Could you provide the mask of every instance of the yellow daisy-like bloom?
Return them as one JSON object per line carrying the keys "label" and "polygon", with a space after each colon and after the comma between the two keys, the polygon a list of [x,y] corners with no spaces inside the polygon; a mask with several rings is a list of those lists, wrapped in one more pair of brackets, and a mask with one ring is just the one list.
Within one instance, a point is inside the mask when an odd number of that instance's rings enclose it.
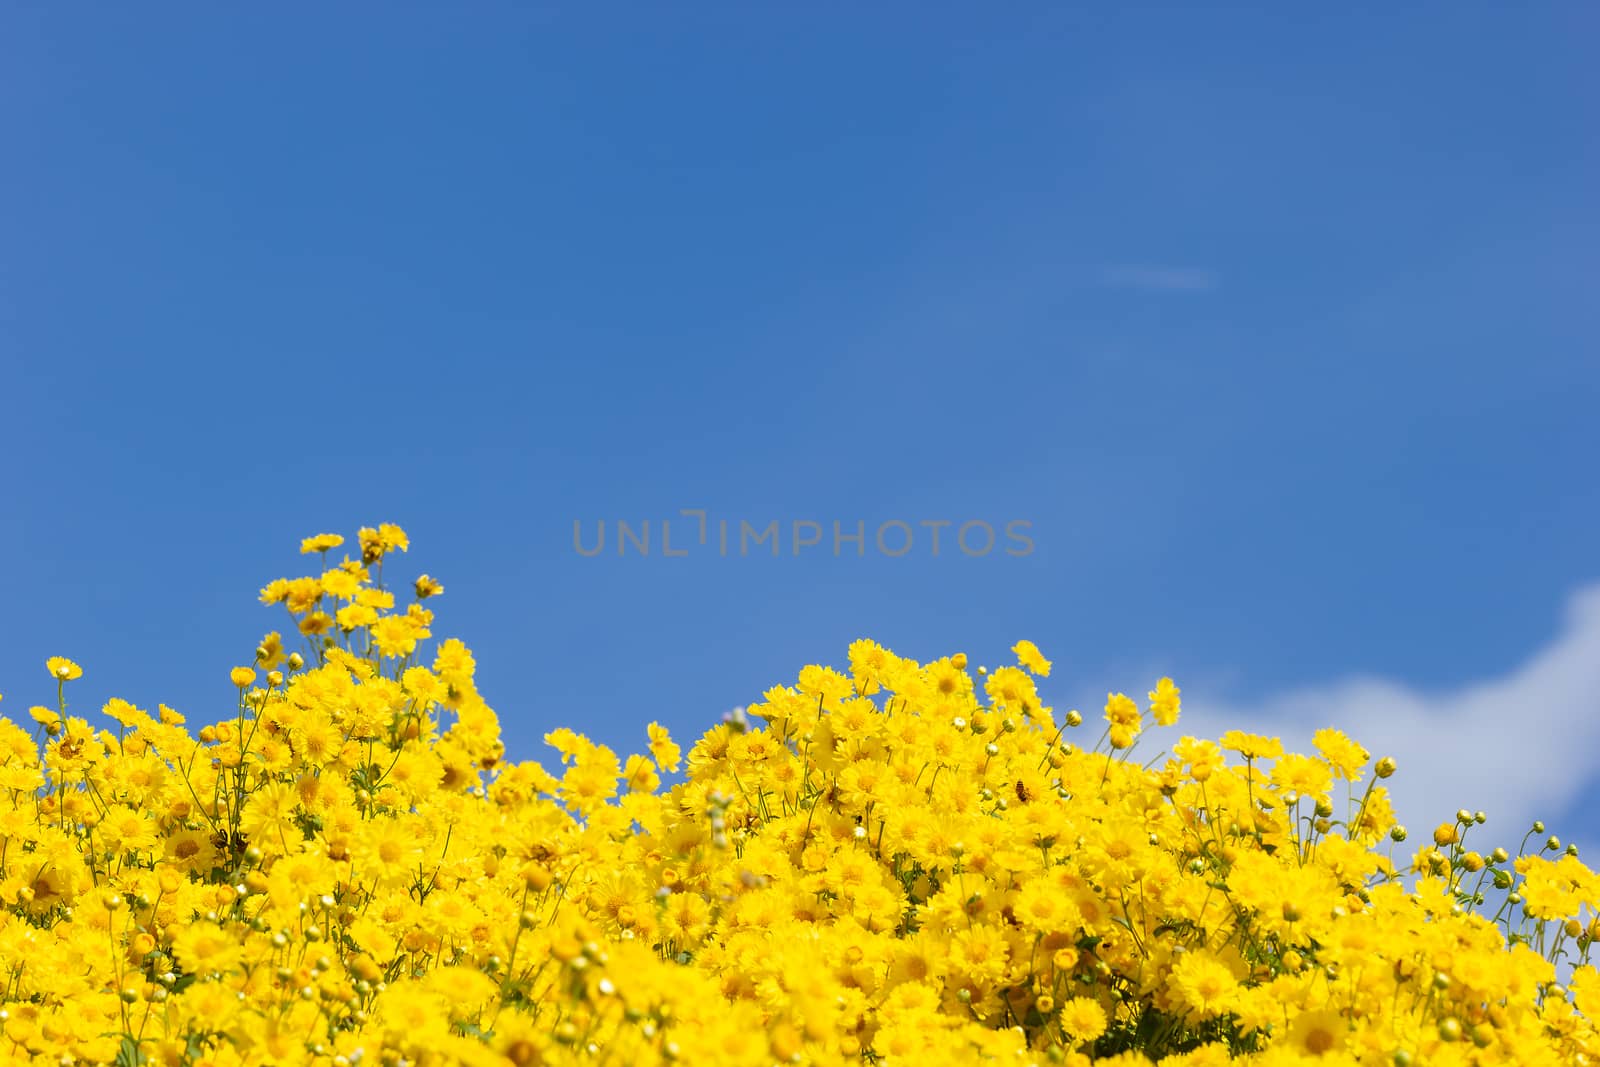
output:
{"label": "yellow daisy-like bloom", "polygon": [[256,658],[257,665],[266,670],[273,670],[284,662],[284,653],[281,633],[274,631],[265,635],[257,649]]}
{"label": "yellow daisy-like bloom", "polygon": [[1108,1017],[1102,1005],[1095,1000],[1085,997],[1076,997],[1064,1001],[1057,1015],[1057,1022],[1063,1034],[1068,1036],[1075,1045],[1096,1040],[1106,1032],[1108,1025]]}
{"label": "yellow daisy-like bloom", "polygon": [[333,534],[319,534],[301,541],[300,554],[308,554],[325,552],[344,544],[343,535]]}
{"label": "yellow daisy-like bloom", "polygon": [[1033,642],[1026,640],[1021,640],[1011,649],[1017,657],[1019,663],[1040,677],[1047,677],[1050,673],[1052,665],[1051,661],[1047,660]]}
{"label": "yellow daisy-like bloom", "polygon": [[1361,770],[1370,758],[1368,751],[1337,729],[1325,728],[1317,731],[1313,737],[1314,745],[1331,766],[1333,771],[1339,778],[1352,782],[1359,781]]}
{"label": "yellow daisy-like bloom", "polygon": [[1282,744],[1280,740],[1237,730],[1229,730],[1220,737],[1219,743],[1222,748],[1237,752],[1248,759],[1260,759],[1277,758],[1283,754]]}
{"label": "yellow daisy-like bloom", "polygon": [[379,618],[369,627],[374,647],[384,656],[398,658],[408,656],[415,650],[419,637],[416,626],[407,616],[397,615],[387,615]]}
{"label": "yellow daisy-like bloom", "polygon": [[1113,693],[1108,695],[1104,712],[1106,720],[1111,726],[1124,728],[1137,733],[1141,725],[1141,713],[1136,703],[1122,693]]}
{"label": "yellow daisy-like bloom", "polygon": [[362,580],[360,576],[342,568],[335,568],[324,572],[320,579],[321,588],[328,595],[343,600],[348,600],[354,597],[362,586]]}
{"label": "yellow daisy-like bloom", "polygon": [[624,765],[622,777],[631,791],[642,793],[652,793],[659,787],[660,779],[656,772],[655,765],[648,759],[639,755],[630,755]]}
{"label": "yellow daisy-like bloom", "polygon": [[55,656],[48,659],[46,665],[51,676],[59,681],[68,681],[77,679],[82,676],[82,669],[77,663],[65,657]]}
{"label": "yellow daisy-like bloom", "polygon": [[681,748],[673,742],[667,729],[658,723],[652,722],[648,726],[649,747],[653,758],[657,765],[668,772],[676,772],[680,766]]}
{"label": "yellow daisy-like bloom", "polygon": [[1233,973],[1209,952],[1198,950],[1184,954],[1173,967],[1172,978],[1175,991],[1184,1004],[1203,1018],[1226,1013],[1233,1002],[1237,981]]}
{"label": "yellow daisy-like bloom", "polygon": [[1330,1010],[1308,1010],[1300,1012],[1295,1018],[1286,1037],[1288,1047],[1304,1056],[1324,1057],[1337,1054],[1343,1048],[1349,1029],[1349,1023],[1339,1012]]}
{"label": "yellow daisy-like bloom", "polygon": [[235,687],[243,689],[248,687],[256,681],[256,673],[251,667],[234,667],[230,672],[230,680]]}
{"label": "yellow daisy-like bloom", "polygon": [[1172,726],[1178,721],[1180,714],[1180,691],[1171,678],[1164,677],[1159,680],[1156,689],[1148,693],[1153,720],[1160,726]]}
{"label": "yellow daisy-like bloom", "polygon": [[308,614],[299,621],[298,628],[303,635],[312,636],[324,634],[332,627],[333,619],[326,612],[316,611]]}

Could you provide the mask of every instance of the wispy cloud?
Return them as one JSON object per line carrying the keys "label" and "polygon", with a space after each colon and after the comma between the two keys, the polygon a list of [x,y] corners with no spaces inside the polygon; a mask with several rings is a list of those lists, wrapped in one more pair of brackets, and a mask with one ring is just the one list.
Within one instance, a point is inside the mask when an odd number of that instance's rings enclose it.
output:
{"label": "wispy cloud", "polygon": [[1145,265],[1119,265],[1102,268],[1100,276],[1105,285],[1161,291],[1186,291],[1193,292],[1208,291],[1218,287],[1220,279],[1214,272],[1203,269]]}
{"label": "wispy cloud", "polygon": [[1381,678],[1356,678],[1278,695],[1255,704],[1233,707],[1185,701],[1184,726],[1189,734],[1214,737],[1230,727],[1278,735],[1289,749],[1308,752],[1313,731],[1335,725],[1378,755],[1393,755],[1402,769],[1389,783],[1400,819],[1421,834],[1463,807],[1489,812],[1495,842],[1514,845],[1534,819],[1544,819],[1552,832],[1590,838],[1583,844],[1600,846],[1592,824],[1563,826],[1560,817],[1600,774],[1600,588],[1600,583],[1577,591],[1569,600],[1564,628],[1555,639],[1505,676],[1483,679],[1442,694],[1424,694],[1400,682]]}

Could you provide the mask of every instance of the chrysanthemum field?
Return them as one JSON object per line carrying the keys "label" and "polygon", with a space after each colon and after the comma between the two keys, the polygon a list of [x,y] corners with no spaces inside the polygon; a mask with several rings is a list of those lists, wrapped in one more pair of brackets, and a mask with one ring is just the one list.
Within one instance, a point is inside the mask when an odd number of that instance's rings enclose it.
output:
{"label": "chrysanthemum field", "polygon": [[1600,879],[1540,826],[1497,841],[1483,812],[1451,813],[1416,846],[1396,823],[1383,780],[1404,771],[1326,724],[1311,754],[1285,753],[1276,739],[1234,732],[1209,740],[1181,735],[1179,688],[1160,678],[1143,700],[1112,693],[1101,717],[1054,710],[1039,688],[1051,665],[1029,641],[1014,646],[1018,664],[982,669],[959,655],[919,664],[862,639],[839,669],[809,665],[734,720],[715,723],[684,753],[658,724],[639,722],[640,754],[621,756],[565,727],[547,733],[551,764],[507,760],[495,716],[475,687],[473,654],[455,639],[433,643],[435,580],[393,581],[407,535],[387,525],[361,531],[348,556],[337,534],[305,540],[317,574],[269,583],[260,598],[289,612],[280,632],[240,642],[246,666],[214,665],[220,694],[231,679],[238,702],[201,722],[112,699],[99,719],[71,706],[78,664],[55,656],[37,679],[9,679],[12,698],[35,703],[20,722],[0,718],[0,1057],[29,1063],[639,1065],[1160,1063],[1581,1064],[1600,1053],[1600,976],[1587,961],[1600,930]]}

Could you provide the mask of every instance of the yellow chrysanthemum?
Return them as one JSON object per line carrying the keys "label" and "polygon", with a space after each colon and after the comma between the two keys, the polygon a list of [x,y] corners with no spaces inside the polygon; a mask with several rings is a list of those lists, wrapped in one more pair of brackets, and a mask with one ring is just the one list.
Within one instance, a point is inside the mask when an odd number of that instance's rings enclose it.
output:
{"label": "yellow chrysanthemum", "polygon": [[82,669],[78,664],[67,658],[59,656],[49,657],[46,664],[47,669],[51,676],[59,681],[68,681],[77,679],[82,676]]}

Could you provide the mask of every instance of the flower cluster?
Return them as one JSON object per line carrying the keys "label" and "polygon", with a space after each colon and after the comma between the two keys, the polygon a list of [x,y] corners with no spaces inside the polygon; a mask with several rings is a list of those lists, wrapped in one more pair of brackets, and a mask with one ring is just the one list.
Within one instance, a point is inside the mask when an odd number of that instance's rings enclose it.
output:
{"label": "flower cluster", "polygon": [[1142,700],[1111,693],[1097,744],[1075,743],[1084,715],[1054,710],[1038,688],[1052,666],[1030,641],[1014,646],[1017,665],[971,670],[962,654],[918,664],[865,639],[849,646],[847,670],[815,666],[705,733],[685,755],[659,724],[627,758],[566,728],[547,734],[553,765],[507,761],[496,718],[476,688],[470,650],[447,639],[426,654],[440,582],[423,575],[397,596],[382,583],[384,561],[410,547],[404,531],[389,524],[359,533],[359,556],[329,564],[344,539],[325,534],[303,542],[321,574],[270,583],[261,600],[287,607],[295,652],[274,632],[230,676],[238,701],[226,715],[191,730],[180,713],[111,700],[104,729],[66,711],[78,664],[50,659],[56,703],[31,709],[32,730],[0,718],[0,1058],[47,1064],[702,1064],[1149,1063],[1574,1064],[1600,1054],[1600,976],[1587,960],[1600,930],[1600,880],[1552,837],[1517,852],[1469,847],[1486,816],[1462,810],[1408,856],[1383,782],[1397,769],[1331,727],[1315,735],[1315,755],[1285,753],[1276,739],[1231,731],[1215,741],[1182,736],[1148,762],[1132,757],[1149,732],[1179,720],[1180,690],[1164,678]]}

